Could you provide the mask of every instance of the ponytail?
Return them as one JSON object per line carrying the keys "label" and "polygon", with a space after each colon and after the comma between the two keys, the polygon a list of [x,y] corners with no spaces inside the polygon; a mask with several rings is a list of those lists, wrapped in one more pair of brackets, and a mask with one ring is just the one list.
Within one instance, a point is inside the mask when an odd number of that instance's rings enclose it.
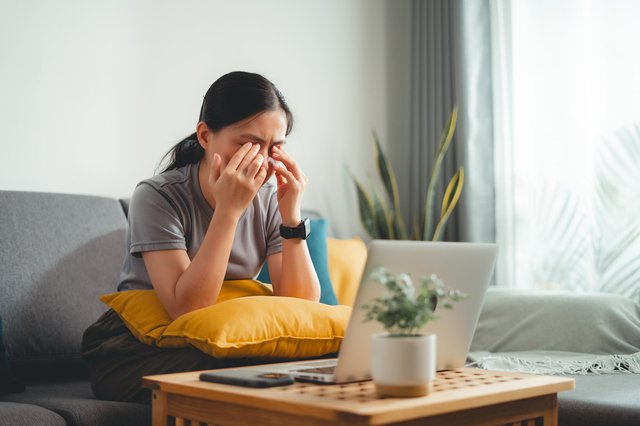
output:
{"label": "ponytail", "polygon": [[169,164],[164,167],[161,173],[180,168],[190,164],[198,163],[204,156],[205,151],[198,141],[197,134],[193,133],[172,147],[170,151],[165,155],[161,161],[161,164],[167,161]]}

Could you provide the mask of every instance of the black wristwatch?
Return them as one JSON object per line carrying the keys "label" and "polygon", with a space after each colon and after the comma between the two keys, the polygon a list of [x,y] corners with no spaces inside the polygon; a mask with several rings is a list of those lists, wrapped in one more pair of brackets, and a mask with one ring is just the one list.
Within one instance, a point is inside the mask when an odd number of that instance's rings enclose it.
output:
{"label": "black wristwatch", "polygon": [[309,237],[311,229],[310,228],[310,219],[306,218],[301,221],[299,225],[295,227],[288,227],[281,224],[280,227],[280,233],[282,238],[287,239],[291,239],[300,238],[305,240]]}

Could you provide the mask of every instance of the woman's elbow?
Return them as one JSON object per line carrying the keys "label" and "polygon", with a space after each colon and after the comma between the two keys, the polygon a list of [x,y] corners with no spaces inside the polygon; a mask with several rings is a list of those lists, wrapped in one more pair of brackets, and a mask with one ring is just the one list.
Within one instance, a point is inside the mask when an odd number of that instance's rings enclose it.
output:
{"label": "woman's elbow", "polygon": [[320,300],[321,292],[320,287],[318,283],[314,284],[315,285],[301,287],[297,286],[286,287],[281,285],[276,287],[274,285],[274,295],[282,297],[291,297],[317,302]]}
{"label": "woman's elbow", "polygon": [[298,296],[303,299],[315,302],[319,302],[321,295],[321,290],[319,284],[317,284],[309,288],[308,288],[306,292],[305,291],[302,295]]}
{"label": "woman's elbow", "polygon": [[171,317],[174,321],[178,319],[178,318],[182,316],[200,309],[210,306],[211,305],[202,305],[202,306],[193,304],[195,305],[190,305],[177,307],[168,312]]}
{"label": "woman's elbow", "polygon": [[180,317],[187,314],[195,311],[201,309],[214,305],[216,300],[198,299],[193,299],[189,300],[175,300],[176,303],[169,309],[166,310],[174,321]]}

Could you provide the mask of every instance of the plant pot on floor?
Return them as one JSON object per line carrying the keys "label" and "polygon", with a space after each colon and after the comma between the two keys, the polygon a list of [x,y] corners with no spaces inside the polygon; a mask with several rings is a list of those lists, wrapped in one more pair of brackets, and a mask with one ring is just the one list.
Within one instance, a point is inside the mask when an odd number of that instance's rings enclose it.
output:
{"label": "plant pot on floor", "polygon": [[436,371],[436,335],[419,334],[404,336],[392,335],[388,333],[372,334],[372,375],[378,393],[383,396],[400,397],[415,397],[427,395],[431,390]]}

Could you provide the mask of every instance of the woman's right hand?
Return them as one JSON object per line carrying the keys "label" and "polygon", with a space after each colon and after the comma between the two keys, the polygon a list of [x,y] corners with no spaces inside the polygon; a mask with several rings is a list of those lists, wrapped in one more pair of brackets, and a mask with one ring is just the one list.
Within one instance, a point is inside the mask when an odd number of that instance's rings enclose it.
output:
{"label": "woman's right hand", "polygon": [[239,217],[251,202],[264,182],[267,175],[267,166],[266,159],[259,153],[260,145],[248,142],[243,145],[233,156],[223,169],[222,160],[219,154],[215,153],[209,176],[209,180],[216,204],[215,209],[235,215]]}

